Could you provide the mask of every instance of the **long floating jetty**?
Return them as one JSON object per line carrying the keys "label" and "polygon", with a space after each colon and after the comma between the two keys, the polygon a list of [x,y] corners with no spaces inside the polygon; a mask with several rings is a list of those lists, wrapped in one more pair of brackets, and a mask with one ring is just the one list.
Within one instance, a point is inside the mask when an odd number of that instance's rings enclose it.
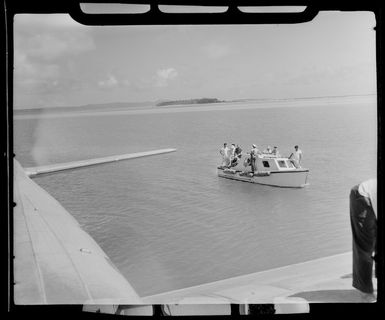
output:
{"label": "long floating jetty", "polygon": [[168,153],[177,151],[173,148],[169,148],[167,149],[162,149],[143,152],[111,156],[99,158],[76,161],[43,166],[26,168],[24,169],[27,175],[31,177],[36,176],[42,174],[49,173],[66,170],[83,167],[112,162],[143,157],[162,154]]}

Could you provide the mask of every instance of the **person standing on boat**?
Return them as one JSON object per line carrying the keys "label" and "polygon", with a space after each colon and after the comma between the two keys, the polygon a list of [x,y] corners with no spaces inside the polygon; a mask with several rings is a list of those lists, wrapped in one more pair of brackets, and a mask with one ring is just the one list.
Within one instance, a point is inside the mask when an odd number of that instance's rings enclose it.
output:
{"label": "person standing on boat", "polygon": [[250,153],[250,160],[251,170],[253,174],[256,170],[257,172],[256,159],[257,157],[260,152],[255,144],[253,144]]}
{"label": "person standing on boat", "polygon": [[235,150],[236,148],[234,142],[232,145],[231,143],[230,152],[230,162],[231,164],[234,159],[235,155]]}
{"label": "person standing on boat", "polygon": [[271,155],[274,155],[278,157],[279,156],[279,152],[276,145],[275,147],[274,145],[274,147],[271,153],[273,154]]}
{"label": "person standing on boat", "polygon": [[294,148],[295,148],[295,150],[289,157],[296,168],[301,168],[302,155],[302,151],[299,148],[297,144]]}
{"label": "person standing on boat", "polygon": [[230,162],[229,152],[229,148],[227,147],[227,143],[224,143],[223,147],[220,149],[220,153],[222,157],[222,166],[228,166]]}
{"label": "person standing on boat", "polygon": [[265,154],[272,154],[272,151],[270,146],[266,146],[268,147],[262,152]]}
{"label": "person standing on boat", "polygon": [[[373,264],[373,260],[376,261],[377,239],[377,179],[375,178],[363,182],[353,187],[350,193],[350,215],[353,243],[353,279],[352,283],[353,287],[359,290],[364,300],[369,301],[375,300],[372,280]],[[376,275],[377,273],[377,261],[375,264]]]}
{"label": "person standing on boat", "polygon": [[232,144],[230,148],[230,163],[229,167],[233,167],[237,165],[238,161],[238,158],[236,152],[237,148],[236,150],[235,144]]}

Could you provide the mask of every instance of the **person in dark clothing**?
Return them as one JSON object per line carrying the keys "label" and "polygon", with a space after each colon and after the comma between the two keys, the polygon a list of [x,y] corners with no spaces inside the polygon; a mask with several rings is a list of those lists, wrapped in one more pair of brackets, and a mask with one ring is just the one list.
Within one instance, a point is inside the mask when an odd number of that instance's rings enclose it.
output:
{"label": "person in dark clothing", "polygon": [[237,158],[241,158],[242,150],[240,146],[238,145],[237,144],[235,151],[235,155],[239,157]]}
{"label": "person in dark clothing", "polygon": [[252,148],[250,152],[250,159],[251,171],[253,174],[256,170],[256,162],[257,150],[258,150],[255,144],[254,145],[253,143]]}
{"label": "person in dark clothing", "polygon": [[353,246],[353,287],[359,290],[365,300],[370,301],[375,299],[372,279],[373,271],[373,260],[375,259],[377,238],[377,179],[370,179],[352,188],[350,194],[350,216],[352,232]]}
{"label": "person in dark clothing", "polygon": [[237,165],[242,156],[242,150],[238,144],[234,151],[234,155],[231,162],[231,166],[233,167]]}

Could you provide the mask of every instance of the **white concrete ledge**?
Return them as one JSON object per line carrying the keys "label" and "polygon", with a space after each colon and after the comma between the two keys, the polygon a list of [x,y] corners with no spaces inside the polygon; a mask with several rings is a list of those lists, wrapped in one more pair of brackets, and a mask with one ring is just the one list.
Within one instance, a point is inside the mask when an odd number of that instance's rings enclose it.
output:
{"label": "white concrete ledge", "polygon": [[24,171],[29,177],[33,177],[42,174],[78,168],[100,164],[118,161],[137,158],[168,153],[177,151],[176,149],[170,148],[168,149],[162,149],[143,152],[127,154],[110,156],[101,158],[90,159],[57,164],[34,167],[25,168]]}

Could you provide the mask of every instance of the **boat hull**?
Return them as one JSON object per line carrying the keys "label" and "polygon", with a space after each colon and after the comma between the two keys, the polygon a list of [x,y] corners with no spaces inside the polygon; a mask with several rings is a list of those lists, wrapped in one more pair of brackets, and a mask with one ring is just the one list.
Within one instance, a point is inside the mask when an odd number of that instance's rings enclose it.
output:
{"label": "boat hull", "polygon": [[261,172],[258,174],[251,177],[247,175],[240,175],[241,172],[231,173],[232,172],[227,172],[222,169],[218,169],[218,176],[225,178],[239,181],[271,186],[277,187],[294,188],[300,188],[304,187],[308,184],[307,180],[309,171],[308,169],[301,169],[286,171],[281,171]]}

